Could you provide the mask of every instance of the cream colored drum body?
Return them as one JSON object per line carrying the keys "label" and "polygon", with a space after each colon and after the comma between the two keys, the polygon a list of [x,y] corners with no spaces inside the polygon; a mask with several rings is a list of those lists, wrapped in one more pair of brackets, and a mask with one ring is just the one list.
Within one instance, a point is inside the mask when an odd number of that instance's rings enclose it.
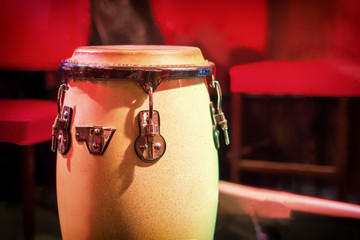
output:
{"label": "cream colored drum body", "polygon": [[[71,125],[71,144],[67,154],[57,154],[57,193],[62,239],[213,239],[218,200],[218,157],[213,138],[213,126],[209,105],[210,101],[207,86],[206,77],[164,79],[153,94],[153,106],[160,114],[160,132],[166,142],[166,149],[164,154],[159,160],[149,163],[142,161],[135,152],[134,143],[139,135],[138,112],[149,109],[149,94],[144,91],[135,80],[114,78],[108,77],[102,78],[81,78],[71,77],[68,81],[68,89],[64,97],[63,106],[70,106],[73,110]],[[64,62],[102,66],[125,64],[148,67],[168,65],[177,66],[202,65],[206,64],[199,50],[195,48],[140,46],[88,47],[77,49],[71,59]],[[76,141],[76,126],[99,126],[116,129],[103,155],[91,154],[85,142]]]}

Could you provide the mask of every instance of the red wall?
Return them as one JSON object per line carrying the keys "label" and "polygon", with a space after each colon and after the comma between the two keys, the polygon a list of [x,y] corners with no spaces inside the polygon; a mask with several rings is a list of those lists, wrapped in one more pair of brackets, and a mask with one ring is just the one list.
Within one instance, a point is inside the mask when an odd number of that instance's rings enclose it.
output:
{"label": "red wall", "polygon": [[338,0],[319,0],[315,1],[309,0],[274,0],[269,2],[269,11],[270,15],[269,22],[270,26],[269,43],[270,57],[274,59],[306,60],[322,59],[360,63],[360,2],[356,0],[348,0],[344,1]]}

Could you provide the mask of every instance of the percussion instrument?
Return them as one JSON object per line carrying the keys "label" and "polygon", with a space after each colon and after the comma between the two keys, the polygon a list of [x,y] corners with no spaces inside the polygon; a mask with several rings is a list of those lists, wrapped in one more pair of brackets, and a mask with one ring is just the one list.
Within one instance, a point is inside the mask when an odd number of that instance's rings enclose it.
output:
{"label": "percussion instrument", "polygon": [[[89,46],[76,49],[72,57],[62,62],[59,69],[63,83],[59,88],[58,101],[58,115],[53,126],[53,150],[58,149],[57,160],[57,193],[62,239],[213,239],[218,200],[218,156],[217,152],[219,133],[218,127],[224,130],[226,140],[228,145],[227,126],[226,119],[221,109],[221,90],[218,82],[214,80],[214,64],[204,59],[200,50],[194,47],[170,46]],[[208,82],[210,86],[216,88],[218,97],[216,105],[209,101]]]}

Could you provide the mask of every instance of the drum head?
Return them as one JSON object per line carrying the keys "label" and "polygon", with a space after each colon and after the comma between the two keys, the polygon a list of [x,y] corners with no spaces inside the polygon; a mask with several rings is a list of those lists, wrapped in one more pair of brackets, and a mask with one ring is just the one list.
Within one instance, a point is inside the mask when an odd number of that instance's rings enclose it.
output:
{"label": "drum head", "polygon": [[68,59],[64,62],[68,62],[80,64],[94,65],[125,66],[161,67],[172,66],[204,66],[208,65],[208,61],[204,59],[200,49],[195,47],[179,46],[144,45],[115,45],[111,46],[89,46],[77,48],[70,59]]}

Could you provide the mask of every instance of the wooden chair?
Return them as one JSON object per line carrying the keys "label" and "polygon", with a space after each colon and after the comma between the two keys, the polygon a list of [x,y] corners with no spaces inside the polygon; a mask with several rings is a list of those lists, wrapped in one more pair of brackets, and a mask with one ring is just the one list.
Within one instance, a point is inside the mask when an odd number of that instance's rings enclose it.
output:
{"label": "wooden chair", "polygon": [[[230,124],[231,134],[231,154],[229,159],[231,172],[230,177],[233,182],[240,182],[241,172],[247,171],[261,173],[284,174],[331,177],[335,180],[339,194],[342,194],[344,183],[344,176],[346,168],[348,155],[347,150],[348,144],[347,131],[348,133],[347,110],[347,105],[348,97],[356,96],[360,96],[360,87],[359,68],[337,63],[317,61],[265,61],[249,64],[233,66],[230,70],[231,112]],[[316,163],[307,163],[307,161],[297,162],[290,160],[285,162],[275,161],[269,161],[265,159],[247,159],[243,157],[246,150],[253,149],[242,145],[242,122],[243,118],[242,109],[242,94],[279,95],[295,95],[307,97],[333,97],[339,99],[337,110],[336,129],[336,154],[334,163],[331,165],[321,165]]]}
{"label": "wooden chair", "polygon": [[[88,44],[90,29],[90,0],[65,0],[60,2],[52,0],[41,0],[37,4],[24,0],[14,2],[0,3],[0,12],[1,32],[3,36],[0,40],[0,69],[16,71],[57,71],[60,61],[70,56],[76,47]],[[51,127],[57,114],[57,107],[56,98],[52,101],[36,99],[5,99],[0,101],[0,141],[13,143],[24,146],[22,156],[22,167],[24,227],[25,239],[34,239],[34,163],[35,159],[34,150],[35,144],[51,140]]]}
{"label": "wooden chair", "polygon": [[18,100],[11,99],[7,100],[0,100],[0,133],[0,142],[8,142],[23,146],[21,154],[22,190],[22,200],[24,223],[24,231],[26,239],[32,239],[34,232],[33,226],[34,214],[34,199],[35,177],[35,144],[45,142],[51,140],[51,127],[55,118],[53,117],[57,115],[57,105],[55,101],[25,99]]}

